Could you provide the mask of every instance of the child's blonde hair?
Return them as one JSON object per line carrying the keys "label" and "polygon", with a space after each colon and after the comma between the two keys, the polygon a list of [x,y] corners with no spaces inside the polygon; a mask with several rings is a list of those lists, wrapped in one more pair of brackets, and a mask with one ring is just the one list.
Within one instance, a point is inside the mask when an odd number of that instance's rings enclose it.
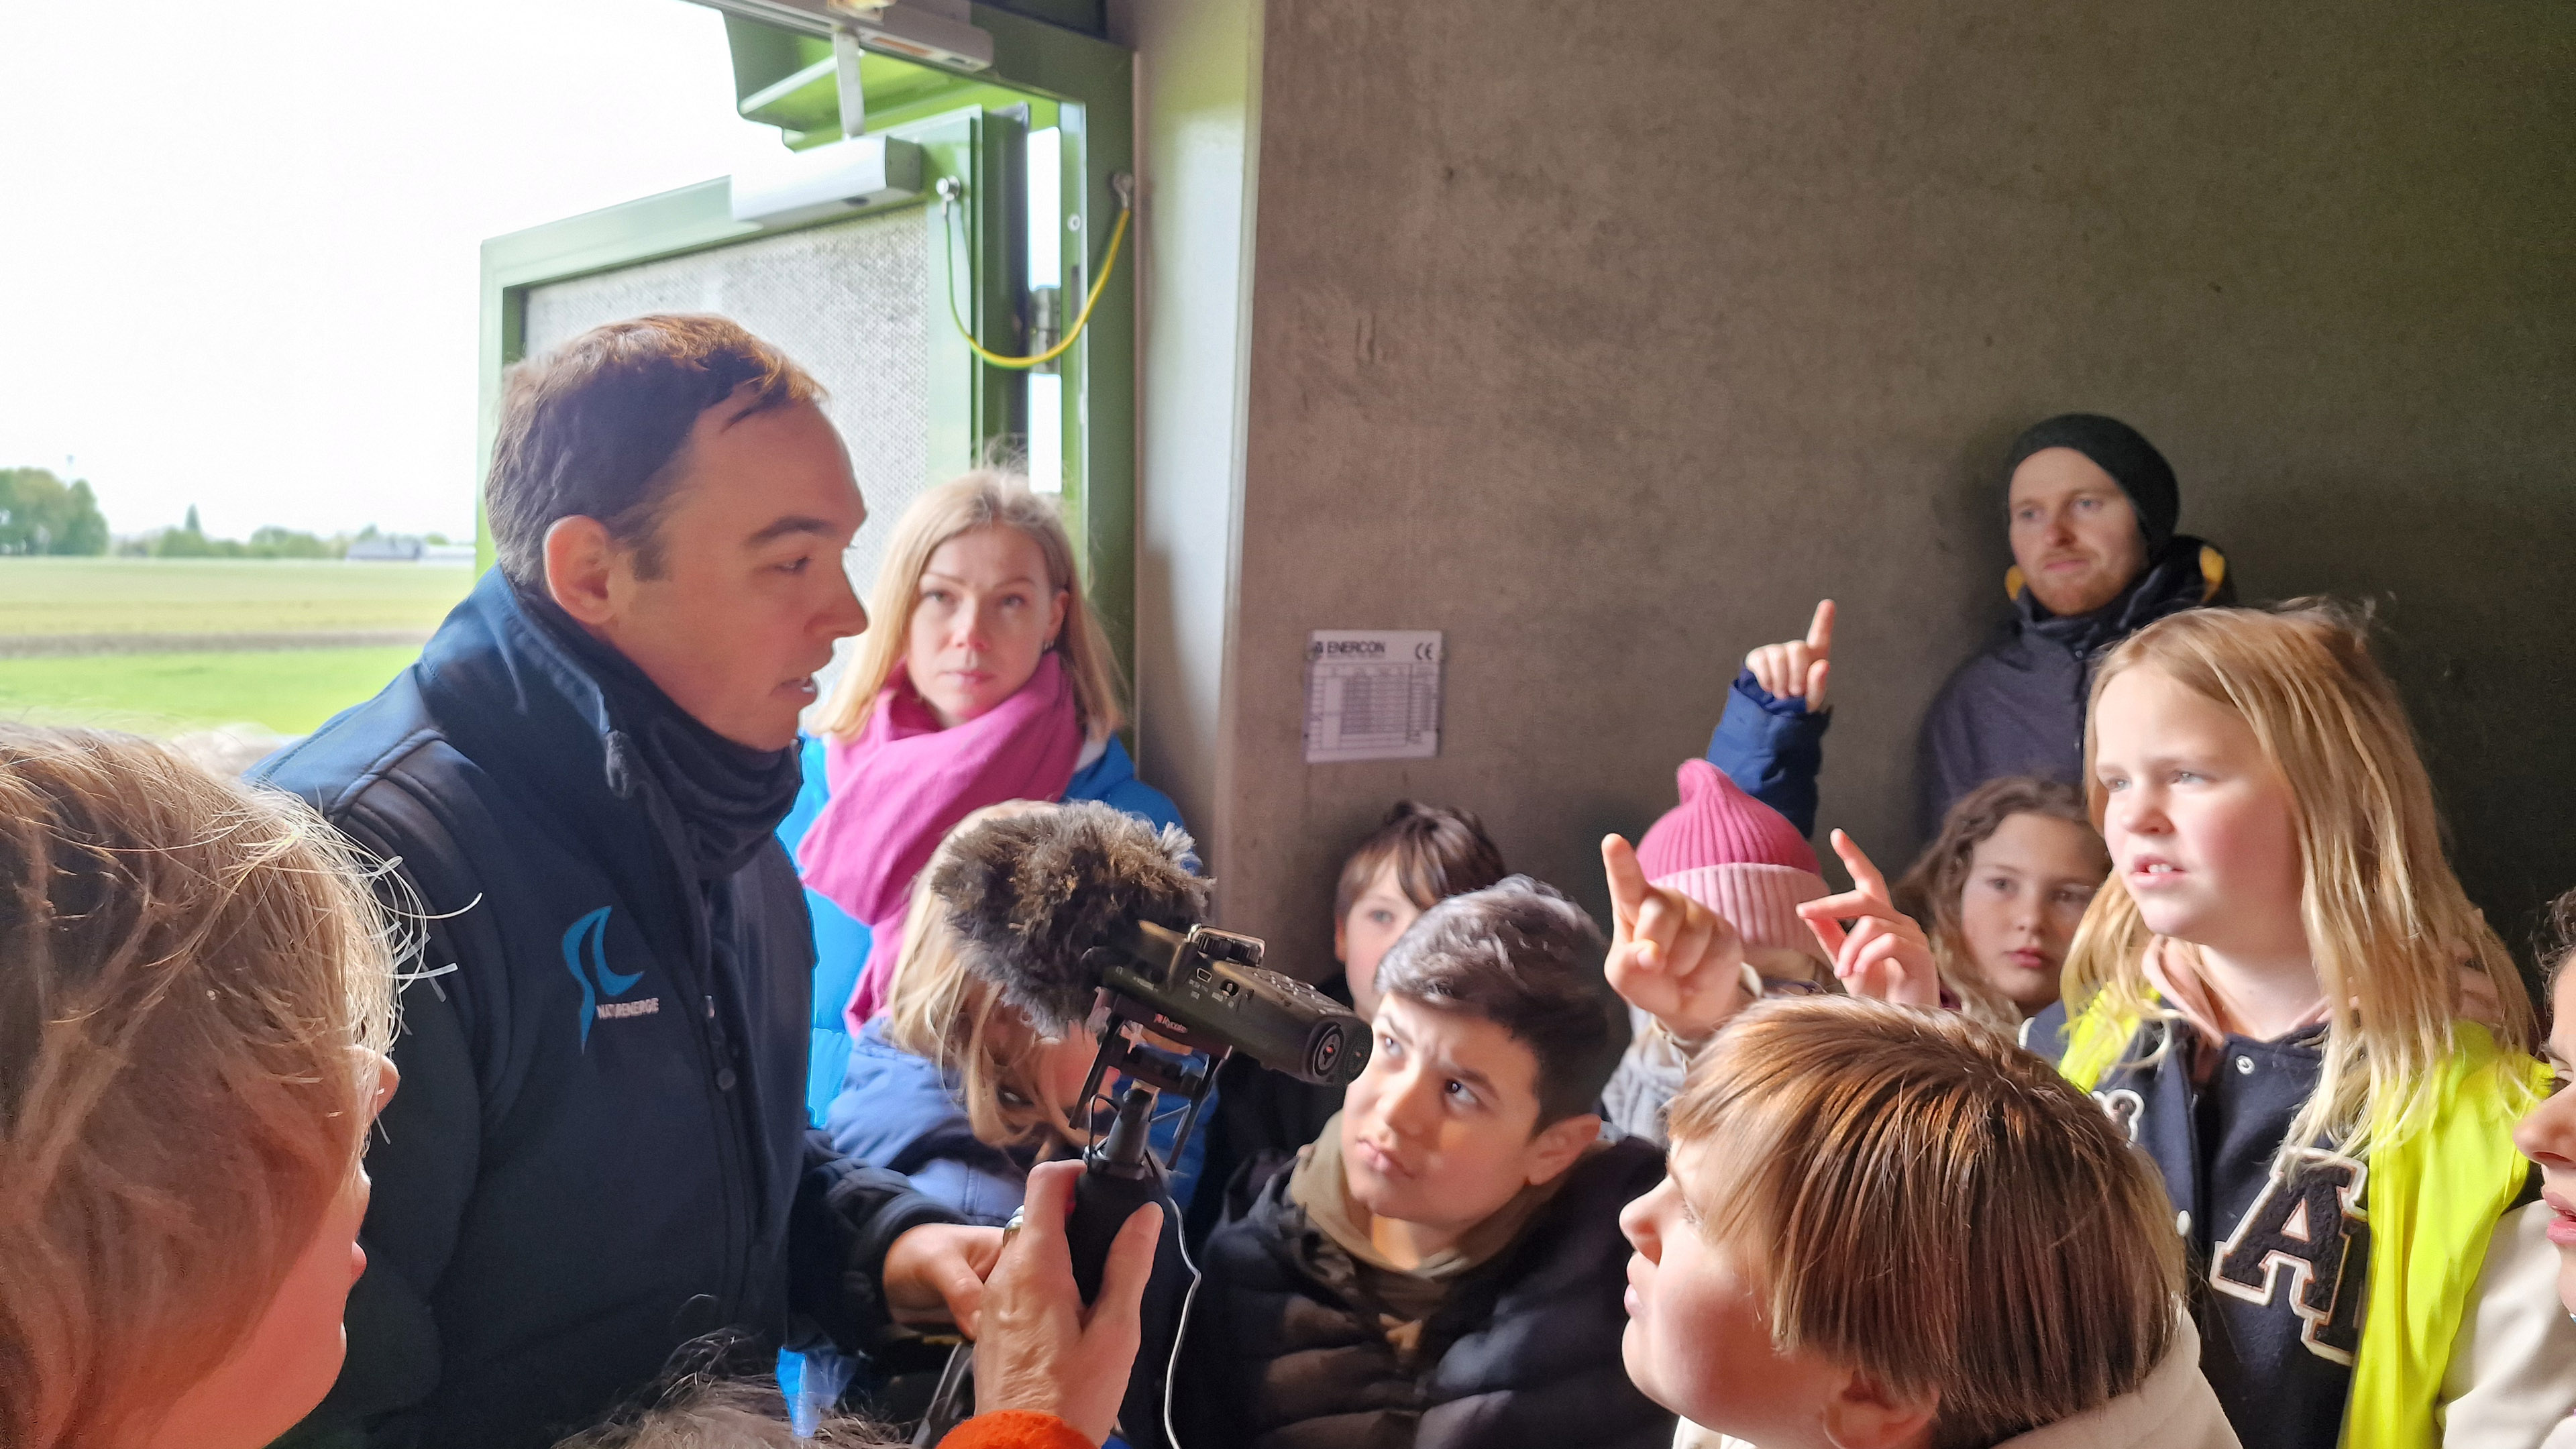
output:
{"label": "child's blonde hair", "polygon": [[2094,1408],[2139,1387],[2174,1344],[2183,1267],[2168,1200],[2146,1164],[2090,1098],[2005,1038],[1957,1014],[1848,998],[1768,999],[1743,1011],[1698,1059],[1668,1118],[1676,1157],[1699,1147],[1685,1188],[1710,1243],[1731,1247],[1764,1278],[1762,1297],[1775,1349],[1815,1354],[1863,1372],[1902,1398],[1937,1392],[1936,1446],[1983,1446]]}
{"label": "child's blonde hair", "polygon": [[154,742],[113,734],[0,726],[0,1162],[0,1442],[33,1448],[134,1438],[245,1341],[358,1163],[392,1027],[392,943],[355,848],[300,802],[218,778]]}
{"label": "child's blonde hair", "polygon": [[893,1047],[934,1062],[954,1080],[974,1137],[990,1146],[1014,1146],[1036,1141],[1076,1142],[1061,1106],[1047,1101],[1037,1065],[1045,1043],[992,984],[967,967],[960,941],[930,883],[941,865],[951,858],[950,842],[984,822],[1052,808],[1036,802],[1014,801],[973,811],[952,830],[919,875],[912,890],[901,951],[888,981],[885,1036]]}
{"label": "child's blonde hair", "polygon": [[1045,561],[1048,586],[1065,594],[1068,608],[1053,650],[1061,655],[1087,735],[1101,738],[1123,727],[1123,683],[1115,655],[1081,584],[1074,548],[1056,502],[1031,492],[1024,474],[1008,468],[984,466],[920,495],[903,513],[880,566],[868,603],[869,626],[859,637],[857,651],[814,724],[822,735],[846,739],[862,732],[880,693],[902,665],[921,578],[939,547],[962,534],[997,526],[1012,528],[1036,544]]}
{"label": "child's blonde hair", "polygon": [[[2403,1134],[2427,1110],[2432,1077],[2453,1049],[2453,1024],[2462,1011],[2462,968],[2482,971],[2499,1007],[2498,1044],[2528,1054],[2538,1039],[2533,1009],[2519,972],[2449,867],[2432,790],[2395,689],[2369,652],[2365,621],[2324,600],[2295,600],[2275,610],[2201,609],[2171,616],[2131,636],[2104,658],[2092,688],[2085,753],[2090,811],[2099,829],[2108,795],[2093,773],[2101,698],[2109,681],[2130,670],[2149,669],[2241,716],[2287,785],[2301,860],[2301,922],[2330,1016],[2319,1088],[2292,1121],[2283,1149],[2329,1140],[2351,1155],[2365,1155],[2381,1131]],[[2065,977],[2070,1015],[2099,996],[2115,1018],[2154,1016],[2144,959],[2154,939],[2126,888],[2098,892],[2070,949]]]}

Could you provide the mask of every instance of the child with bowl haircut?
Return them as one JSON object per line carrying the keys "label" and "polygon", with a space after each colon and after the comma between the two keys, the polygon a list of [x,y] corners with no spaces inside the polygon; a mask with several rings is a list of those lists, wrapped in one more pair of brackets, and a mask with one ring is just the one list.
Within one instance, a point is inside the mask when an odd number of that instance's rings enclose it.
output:
{"label": "child with bowl haircut", "polygon": [[2234,1449],[2239,1442],[2199,1367],[2199,1342],[2183,1304],[2181,1248],[2154,1172],[2084,1094],[1999,1035],[1954,1013],[1856,999],[1762,1001],[1739,1014],[1700,1057],[1670,1112],[1671,1176],[1623,1214],[1631,1244],[1625,1362],[1637,1386],[1690,1421],[1680,1440],[1754,1449]]}
{"label": "child with bowl haircut", "polygon": [[1619,1210],[1662,1177],[1662,1153],[1637,1139],[1603,1143],[1596,1101],[1629,1037],[1625,1011],[1603,984],[1604,939],[1591,919],[1552,888],[1518,876],[1428,909],[1378,965],[1374,1053],[1341,1112],[1289,1171],[1272,1179],[1245,1216],[1220,1227],[1206,1244],[1199,1300],[1184,1325],[1178,1386],[1181,1443],[1247,1449],[1488,1449],[1662,1446],[1675,1421],[1631,1386],[1620,1366]]}

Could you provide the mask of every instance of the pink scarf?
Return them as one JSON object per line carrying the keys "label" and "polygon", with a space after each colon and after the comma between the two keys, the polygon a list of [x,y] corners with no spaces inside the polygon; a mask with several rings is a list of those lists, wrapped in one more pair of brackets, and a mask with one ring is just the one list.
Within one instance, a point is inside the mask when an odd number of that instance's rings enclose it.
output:
{"label": "pink scarf", "polygon": [[857,738],[831,740],[826,749],[828,798],[799,847],[798,862],[804,883],[871,928],[870,954],[845,1015],[854,1034],[882,1008],[885,983],[899,952],[913,883],[947,833],[976,809],[1015,799],[1060,800],[1072,777],[1083,742],[1073,691],[1056,654],[1049,651],[1028,683],[986,715],[943,729],[899,665]]}

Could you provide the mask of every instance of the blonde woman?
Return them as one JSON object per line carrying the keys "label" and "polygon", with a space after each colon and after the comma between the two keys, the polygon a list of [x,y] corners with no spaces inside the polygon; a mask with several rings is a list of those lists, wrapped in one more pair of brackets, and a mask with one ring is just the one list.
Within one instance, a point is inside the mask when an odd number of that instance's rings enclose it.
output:
{"label": "blonde woman", "polygon": [[[1043,1036],[991,985],[966,967],[955,933],[930,897],[927,866],[916,883],[883,1012],[867,1021],[854,1038],[840,1091],[827,1114],[826,1128],[843,1154],[908,1175],[915,1189],[945,1205],[969,1222],[1001,1226],[1021,1204],[1028,1172],[1038,1160],[1068,1154],[1079,1144],[1068,1124],[1097,1047],[1090,1039]],[[960,832],[990,818],[1048,808],[1016,801],[976,811],[959,824]]]}
{"label": "blonde woman", "polygon": [[1140,781],[1116,733],[1124,721],[1120,671],[1077,575],[1074,550],[1054,500],[1034,494],[1016,472],[983,468],[936,488],[912,503],[896,526],[870,600],[868,629],[803,748],[804,789],[778,833],[797,860],[814,914],[817,955],[808,1109],[818,1123],[842,1085],[852,1034],[882,1010],[914,882],[942,838],[973,810],[1008,800],[1097,799],[1159,825],[1180,823],[1170,799]]}
{"label": "blonde woman", "polygon": [[362,882],[356,853],[318,816],[288,799],[223,780],[149,741],[107,734],[0,727],[0,1265],[0,1443],[24,1449],[256,1449],[290,1428],[320,1401],[342,1366],[342,1307],[366,1260],[356,1241],[370,1186],[359,1164],[369,1125],[391,1092],[392,961],[382,914]]}
{"label": "blonde woman", "polygon": [[2546,1204],[2511,1132],[2546,1078],[2526,987],[2446,862],[2432,792],[2394,688],[2370,656],[2364,631],[2329,606],[2293,605],[2278,612],[2198,609],[2150,625],[2107,655],[2094,682],[2086,748],[2090,808],[2113,857],[2112,885],[2094,898],[2068,955],[2065,1002],[2032,1018],[2024,1040],[2096,1097],[2158,1166],[2192,1263],[2206,1370],[2241,1439],[2266,1446],[2538,1444],[2576,1403],[2576,1333],[2557,1299]]}

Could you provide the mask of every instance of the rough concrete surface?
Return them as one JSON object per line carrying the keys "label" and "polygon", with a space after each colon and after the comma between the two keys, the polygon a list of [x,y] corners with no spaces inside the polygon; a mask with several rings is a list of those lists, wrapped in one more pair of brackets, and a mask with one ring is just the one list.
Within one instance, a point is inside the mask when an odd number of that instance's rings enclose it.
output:
{"label": "rough concrete surface", "polygon": [[[2574,276],[2576,9],[2528,4],[2240,6],[2204,0],[2049,5],[1662,0],[1575,7],[1524,0],[1275,0],[1264,15],[1247,438],[1229,685],[1209,838],[1229,925],[1273,936],[1276,962],[1313,976],[1328,965],[1330,885],[1341,851],[1403,793],[1480,810],[1511,861],[1605,908],[1594,843],[1604,830],[1639,831],[1673,800],[1673,767],[1702,747],[1742,652],[1799,630],[1820,594],[1843,604],[1822,812],[1895,867],[1911,852],[1915,725],[1942,677],[2004,610],[1999,453],[2019,426],[2061,409],[2106,411],[2135,423],[2171,457],[2184,486],[2184,526],[2226,547],[2252,599],[2326,591],[2382,599],[2392,660],[2425,736],[2471,889],[2509,931],[2576,874],[2566,703],[2575,699]],[[1311,628],[1428,628],[1448,631],[1446,736],[1436,761],[1307,767],[1300,758],[1301,646]]]}

